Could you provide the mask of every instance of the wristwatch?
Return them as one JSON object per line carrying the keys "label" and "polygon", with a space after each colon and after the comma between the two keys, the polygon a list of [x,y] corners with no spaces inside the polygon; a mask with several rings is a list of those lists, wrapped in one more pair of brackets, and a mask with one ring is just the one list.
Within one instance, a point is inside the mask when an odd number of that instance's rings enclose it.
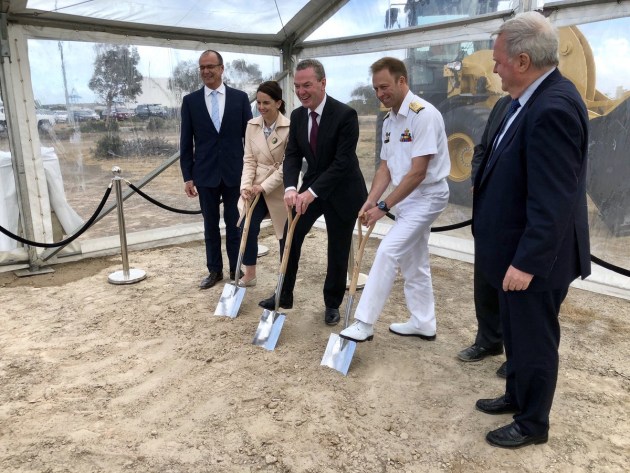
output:
{"label": "wristwatch", "polygon": [[390,210],[385,202],[386,201],[379,201],[377,205],[378,209],[385,212],[389,212]]}

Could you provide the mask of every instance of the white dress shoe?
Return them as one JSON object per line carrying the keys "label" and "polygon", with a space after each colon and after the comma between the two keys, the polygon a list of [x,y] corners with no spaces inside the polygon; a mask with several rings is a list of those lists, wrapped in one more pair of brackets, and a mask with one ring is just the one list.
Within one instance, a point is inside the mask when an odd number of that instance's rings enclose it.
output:
{"label": "white dress shoe", "polygon": [[421,331],[414,327],[410,321],[403,323],[394,323],[390,325],[389,329],[392,333],[403,336],[413,336],[418,337],[424,340],[432,341],[436,339],[436,334],[429,335],[421,332]]}
{"label": "white dress shoe", "polygon": [[356,342],[360,342],[369,341],[373,339],[373,325],[365,323],[356,319],[355,322],[344,330],[340,332],[340,337],[346,339],[351,340]]}
{"label": "white dress shoe", "polygon": [[256,286],[257,282],[257,278],[255,276],[254,278],[246,282],[241,279],[239,280],[238,285],[240,287],[252,287]]}

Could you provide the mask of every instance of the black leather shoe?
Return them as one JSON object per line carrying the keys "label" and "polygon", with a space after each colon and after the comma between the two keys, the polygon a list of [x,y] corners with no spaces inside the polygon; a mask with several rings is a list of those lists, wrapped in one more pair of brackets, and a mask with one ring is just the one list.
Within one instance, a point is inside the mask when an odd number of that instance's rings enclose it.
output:
{"label": "black leather shoe", "polygon": [[493,415],[509,413],[514,413],[518,412],[517,407],[513,404],[507,401],[505,395],[504,395],[494,399],[479,399],[476,403],[476,409],[482,412]]}
{"label": "black leather shoe", "polygon": [[326,308],[325,311],[325,323],[330,326],[332,326],[337,325],[340,319],[340,314],[338,308]]}
{"label": "black leather shoe", "polygon": [[[230,279],[231,281],[235,281],[235,269],[234,271],[230,271]],[[244,272],[241,270],[239,270],[239,280],[244,276]]]}
{"label": "black leather shoe", "polygon": [[468,362],[472,362],[479,361],[489,356],[494,356],[499,355],[503,353],[503,346],[501,345],[491,348],[486,348],[476,344],[473,345],[459,352],[457,356],[461,361]]}
{"label": "black leather shoe", "polygon": [[548,440],[548,433],[537,435],[524,435],[516,423],[512,421],[512,423],[490,432],[486,435],[486,439],[489,444],[493,446],[510,449],[517,449],[529,445],[546,443]]}
{"label": "black leather shoe", "polygon": [[[281,294],[279,301],[279,307],[287,309],[291,309],[293,306],[293,294]],[[265,309],[274,311],[275,307],[275,293],[272,296],[259,302],[259,306]]]}
{"label": "black leather shoe", "polygon": [[507,377],[507,362],[505,362],[497,369],[496,374],[497,376],[504,379]]}
{"label": "black leather shoe", "polygon": [[201,289],[207,289],[213,287],[217,282],[222,280],[223,278],[222,272],[217,272],[211,271],[208,276],[203,279],[199,285],[200,290]]}

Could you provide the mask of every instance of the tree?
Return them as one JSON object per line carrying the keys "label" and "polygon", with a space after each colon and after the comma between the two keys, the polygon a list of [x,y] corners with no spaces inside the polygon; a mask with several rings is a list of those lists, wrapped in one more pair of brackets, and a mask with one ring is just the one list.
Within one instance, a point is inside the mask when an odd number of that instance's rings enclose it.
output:
{"label": "tree", "polygon": [[348,104],[357,110],[357,113],[362,115],[367,114],[373,114],[377,112],[380,105],[380,102],[377,97],[372,86],[367,84],[359,84],[351,91],[351,97],[352,99]]}
{"label": "tree", "polygon": [[263,80],[262,73],[258,64],[251,64],[242,59],[236,59],[231,62],[226,64],[223,78],[226,84],[252,94]]}
{"label": "tree", "polygon": [[179,102],[182,96],[195,90],[201,86],[202,81],[201,81],[197,62],[192,60],[188,61],[183,61],[178,64],[173,71],[172,77],[168,81],[168,89],[175,93],[176,96]]}
{"label": "tree", "polygon": [[88,84],[89,88],[93,91],[105,102],[107,115],[109,119],[112,104],[118,101],[133,100],[142,92],[142,84],[143,77],[137,68],[140,59],[137,48],[126,45],[108,45],[102,44],[94,46],[97,54],[94,64],[94,73]]}

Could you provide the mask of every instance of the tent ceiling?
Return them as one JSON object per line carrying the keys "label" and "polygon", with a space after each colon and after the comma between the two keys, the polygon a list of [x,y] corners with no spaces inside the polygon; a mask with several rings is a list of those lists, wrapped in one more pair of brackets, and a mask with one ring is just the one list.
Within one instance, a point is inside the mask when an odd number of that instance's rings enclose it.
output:
{"label": "tent ceiling", "polygon": [[92,0],[88,1],[68,0],[23,0],[15,1],[1,0],[9,22],[38,27],[56,28],[61,30],[95,32],[101,32],[131,36],[145,36],[173,41],[193,41],[207,43],[232,44],[280,49],[289,41],[294,44],[303,40],[339,10],[348,0],[257,0],[253,2],[249,0],[137,0]]}

